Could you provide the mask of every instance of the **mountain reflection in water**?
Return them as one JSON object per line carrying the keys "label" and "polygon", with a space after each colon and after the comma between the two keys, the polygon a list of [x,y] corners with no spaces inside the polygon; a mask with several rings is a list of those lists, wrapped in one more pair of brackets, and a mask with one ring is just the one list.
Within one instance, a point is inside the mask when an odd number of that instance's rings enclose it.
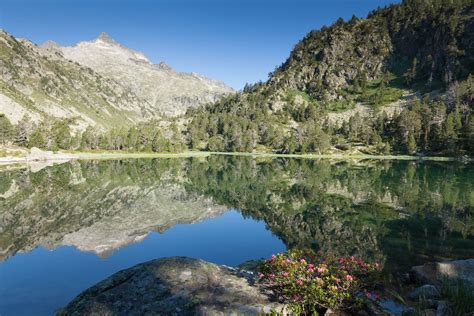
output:
{"label": "mountain reflection in water", "polygon": [[245,216],[265,221],[269,229],[289,247],[310,247],[340,254],[352,254],[384,261],[390,266],[418,263],[428,260],[474,256],[473,182],[474,170],[472,165],[452,163],[389,161],[373,161],[354,163],[289,159],[257,160],[245,157],[212,156],[206,159],[163,159],[73,162],[49,167],[34,173],[26,169],[0,172],[0,259],[4,260],[18,252],[27,252],[41,245],[49,249],[62,245],[71,245],[82,251],[89,251],[105,256],[116,249],[141,240],[151,231],[163,232],[177,224],[192,223],[218,216],[231,207],[239,211]]}
{"label": "mountain reflection in water", "polygon": [[[238,259],[256,259],[287,248],[308,247],[336,254],[353,255],[381,262],[387,271],[405,270],[413,265],[436,260],[474,257],[474,168],[472,164],[433,162],[379,161],[347,162],[324,160],[284,159],[253,159],[249,157],[212,156],[207,158],[169,159],[138,159],[107,161],[76,161],[48,167],[34,172],[24,169],[0,171],[0,278],[3,264],[20,265],[13,260],[19,254],[26,257],[35,255],[33,250],[42,247],[53,250],[48,260],[52,260],[55,251],[61,252],[62,246],[72,246],[82,252],[91,252],[107,260],[110,255],[124,256],[132,243],[136,247],[148,247],[144,241],[152,231],[162,234],[161,249],[154,249],[153,257],[168,255],[167,248],[175,250],[174,255],[191,255],[220,263],[235,264]],[[204,220],[223,217],[224,222],[201,225],[177,225],[199,223]],[[102,273],[108,275],[134,261],[130,260]],[[179,227],[175,241],[167,240],[174,234],[167,231]],[[242,215],[225,216],[230,208]],[[200,241],[206,233],[214,236],[205,242]],[[56,264],[69,264],[64,255]],[[70,296],[77,294],[82,288],[71,290]],[[101,278],[88,280],[91,285]],[[0,292],[7,292],[6,288],[0,285]],[[84,268],[79,265],[72,274]],[[130,252],[128,258],[135,256]]]}

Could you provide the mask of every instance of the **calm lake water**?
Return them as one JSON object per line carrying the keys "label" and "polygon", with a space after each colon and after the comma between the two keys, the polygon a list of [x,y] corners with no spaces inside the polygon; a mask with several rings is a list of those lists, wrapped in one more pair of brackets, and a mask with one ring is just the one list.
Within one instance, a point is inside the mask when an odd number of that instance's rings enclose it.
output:
{"label": "calm lake water", "polygon": [[113,161],[85,161],[66,163],[33,171],[28,169],[0,170],[0,315],[50,315],[88,287],[120,270],[151,259],[169,256],[189,256],[227,265],[237,265],[247,260],[266,257],[289,248],[306,247],[343,255],[350,254],[381,262],[387,272],[406,271],[413,265],[436,260],[474,257],[474,165],[449,162],[368,161],[360,162],[337,162],[328,160],[278,159],[257,160],[246,157],[213,156],[208,158],[172,159],[145,159]]}

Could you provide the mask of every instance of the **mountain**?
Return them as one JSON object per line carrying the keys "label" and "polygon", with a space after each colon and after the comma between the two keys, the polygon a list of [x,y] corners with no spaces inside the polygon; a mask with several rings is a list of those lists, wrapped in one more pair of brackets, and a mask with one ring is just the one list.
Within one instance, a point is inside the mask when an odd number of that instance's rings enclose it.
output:
{"label": "mountain", "polygon": [[1,29],[0,34],[0,111],[16,124],[26,113],[36,122],[49,118],[58,118],[67,119],[71,127],[82,130],[89,125],[96,125],[102,129],[113,127],[130,126],[139,122],[159,117],[164,114],[175,115],[184,112],[186,108],[215,100],[232,90],[221,83],[193,74],[178,73],[163,64],[154,65],[142,54],[131,50],[122,46],[103,34],[96,40],[91,42],[83,42],[73,47],[64,48],[50,41],[38,46],[25,39],[17,39]]}
{"label": "mountain", "polygon": [[243,92],[223,99],[212,105],[191,113],[193,120],[189,127],[193,147],[201,149],[233,151],[270,150],[280,152],[322,152],[332,149],[342,149],[362,145],[367,153],[473,154],[474,122],[472,118],[474,94],[472,75],[474,71],[474,6],[472,1],[406,0],[399,4],[394,4],[372,12],[364,20],[354,17],[347,21],[340,19],[333,24],[310,32],[295,46],[287,60],[272,73],[267,81],[245,86]]}
{"label": "mountain", "polygon": [[72,60],[93,69],[105,77],[112,78],[146,100],[155,111],[161,112],[169,116],[173,116],[184,113],[188,107],[195,107],[199,105],[217,101],[222,96],[233,91],[222,82],[203,77],[195,73],[185,73],[177,72],[163,62],[156,64],[151,63],[142,53],[132,50],[121,45],[112,39],[105,33],[101,33],[99,37],[92,41],[81,42],[72,47],[61,47],[60,49],[65,58]]}

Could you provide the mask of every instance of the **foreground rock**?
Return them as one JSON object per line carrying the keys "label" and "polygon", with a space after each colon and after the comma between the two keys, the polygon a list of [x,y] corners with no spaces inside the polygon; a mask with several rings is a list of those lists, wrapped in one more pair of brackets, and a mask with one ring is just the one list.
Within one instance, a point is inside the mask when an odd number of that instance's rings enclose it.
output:
{"label": "foreground rock", "polygon": [[444,279],[459,279],[465,282],[469,283],[474,286],[474,259],[468,259],[466,260],[459,260],[447,262],[443,262],[429,263],[421,266],[417,266],[413,267],[411,272],[414,278],[419,282],[431,284],[438,284]]}
{"label": "foreground rock", "polygon": [[285,310],[283,305],[273,302],[250,280],[236,270],[206,262],[201,260],[182,257],[173,257],[150,261],[119,272],[83,292],[58,313],[58,315],[143,315],[147,314],[180,315],[221,315],[225,314],[254,315]]}

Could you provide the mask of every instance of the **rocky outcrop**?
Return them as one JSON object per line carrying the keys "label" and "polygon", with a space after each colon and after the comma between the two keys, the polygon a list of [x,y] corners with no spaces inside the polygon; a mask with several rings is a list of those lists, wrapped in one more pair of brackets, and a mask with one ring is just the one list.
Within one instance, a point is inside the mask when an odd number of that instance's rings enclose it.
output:
{"label": "rocky outcrop", "polygon": [[362,72],[368,80],[376,79],[382,71],[387,57],[393,49],[387,28],[380,22],[374,22],[369,19],[361,20],[355,18],[345,24],[341,19],[329,28],[312,31],[301,41],[295,47],[287,61],[277,70],[269,80],[269,84],[275,87],[305,91],[317,98],[334,100],[342,95],[337,91],[353,83]]}
{"label": "rocky outcrop", "polygon": [[147,262],[119,272],[81,293],[63,309],[59,311],[57,315],[149,315],[153,314],[176,315],[259,315],[273,311],[285,311],[284,306],[269,299],[253,281],[252,274],[244,274],[234,269],[214,264],[200,260],[183,257],[172,257]]}

